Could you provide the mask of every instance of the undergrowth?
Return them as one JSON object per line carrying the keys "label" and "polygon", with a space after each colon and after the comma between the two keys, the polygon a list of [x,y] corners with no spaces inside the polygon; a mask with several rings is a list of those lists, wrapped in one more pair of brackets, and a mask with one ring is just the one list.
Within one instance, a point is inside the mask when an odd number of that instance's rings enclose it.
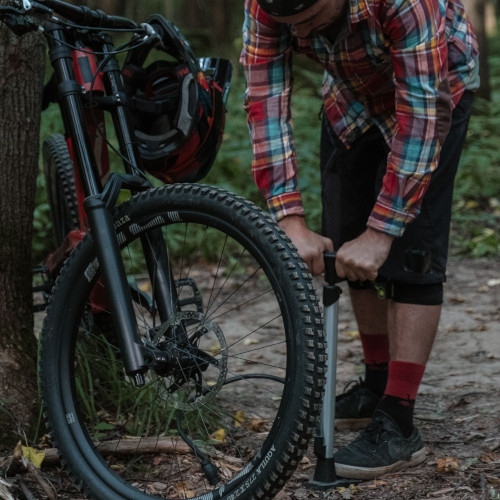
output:
{"label": "undergrowth", "polygon": [[[452,228],[450,242],[450,254],[479,257],[488,256],[500,256],[500,235],[497,229],[500,225],[500,151],[497,146],[500,133],[500,90],[493,92],[491,101],[476,99],[467,139],[455,185]],[[299,180],[307,215],[308,223],[312,230],[320,231],[321,218],[319,153],[320,120],[318,116],[321,106],[320,90],[321,74],[310,69],[315,67],[299,60],[295,73],[295,90],[293,100],[294,127],[299,165]],[[243,104],[244,94],[244,78],[237,62],[233,61],[235,66],[235,73],[229,98],[226,129],[222,146],[214,166],[203,182],[220,186],[245,196],[265,208],[264,203],[253,182],[251,172],[251,147]],[[35,234],[33,245],[33,262],[40,262],[54,248],[51,239],[49,209],[46,198],[44,177],[40,175],[37,182],[37,205],[34,218]],[[490,64],[491,86],[494,90],[500,88],[500,36],[490,42]],[[51,133],[63,131],[56,105],[52,105],[43,115],[41,140],[46,139]],[[112,169],[120,170],[119,160],[114,156]]]}

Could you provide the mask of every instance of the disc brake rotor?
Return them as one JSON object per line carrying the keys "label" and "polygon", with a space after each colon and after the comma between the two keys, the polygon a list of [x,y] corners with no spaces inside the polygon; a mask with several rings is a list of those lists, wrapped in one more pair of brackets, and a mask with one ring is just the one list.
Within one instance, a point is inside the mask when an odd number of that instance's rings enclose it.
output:
{"label": "disc brake rotor", "polygon": [[[174,373],[164,377],[166,383],[164,387],[165,391],[159,396],[168,399],[174,407],[185,411],[194,410],[214,399],[226,380],[228,355],[226,340],[220,327],[215,321],[207,320],[203,313],[194,311],[183,311],[178,313],[155,330],[150,341],[156,347],[160,347],[164,343],[168,345],[175,357],[179,359],[179,367],[174,369]],[[167,332],[177,331],[183,328],[186,330],[188,341],[187,345],[179,344],[167,336]],[[189,367],[185,367],[187,359]]]}

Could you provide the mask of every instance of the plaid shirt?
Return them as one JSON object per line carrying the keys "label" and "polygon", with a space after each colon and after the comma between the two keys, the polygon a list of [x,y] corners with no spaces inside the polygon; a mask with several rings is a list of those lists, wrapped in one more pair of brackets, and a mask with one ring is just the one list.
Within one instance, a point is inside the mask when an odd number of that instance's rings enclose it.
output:
{"label": "plaid shirt", "polygon": [[458,102],[465,89],[475,89],[478,85],[478,50],[475,36],[465,15],[461,0],[418,0],[349,0],[348,20],[333,45],[320,35],[303,38],[294,37],[289,26],[273,21],[258,5],[257,0],[245,0],[244,45],[240,60],[244,67],[247,80],[245,105],[253,146],[253,177],[277,220],[287,215],[304,213],[299,188],[290,104],[292,89],[292,52],[301,53],[318,62],[325,70],[322,91],[325,114],[338,137],[348,148],[356,139],[373,125],[378,126],[390,147],[383,185],[368,222],[370,228],[400,237],[406,225],[417,216],[432,172],[437,166],[440,150],[451,120],[451,110]]}

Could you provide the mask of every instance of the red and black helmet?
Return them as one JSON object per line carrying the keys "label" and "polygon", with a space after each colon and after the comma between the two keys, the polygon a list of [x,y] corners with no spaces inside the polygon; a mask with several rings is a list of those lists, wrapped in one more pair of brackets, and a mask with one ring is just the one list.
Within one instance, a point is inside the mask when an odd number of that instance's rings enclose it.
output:
{"label": "red and black helmet", "polygon": [[[147,21],[159,35],[160,40],[153,55],[151,44],[134,49],[128,53],[122,71],[126,92],[128,96],[135,136],[144,168],[150,173],[164,182],[195,182],[204,177],[212,166],[221,143],[225,122],[225,104],[233,67],[228,60],[216,58],[196,59],[189,45],[177,27],[160,15],[153,15]],[[155,62],[149,62],[153,57]]]}

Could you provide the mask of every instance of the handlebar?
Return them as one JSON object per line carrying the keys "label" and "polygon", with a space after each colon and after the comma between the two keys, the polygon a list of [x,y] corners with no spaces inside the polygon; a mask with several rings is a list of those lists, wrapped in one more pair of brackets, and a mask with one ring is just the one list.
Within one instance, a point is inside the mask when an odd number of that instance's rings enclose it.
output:
{"label": "handlebar", "polygon": [[[0,6],[0,16],[4,17],[11,16],[18,18],[26,18],[31,11],[43,14],[56,14],[61,16],[69,21],[82,27],[95,27],[105,29],[118,29],[135,30],[139,28],[138,24],[127,18],[119,16],[109,15],[100,10],[96,10],[83,6],[72,5],[62,0],[40,0],[36,1],[28,0],[23,0],[22,7],[4,6]],[[57,18],[52,19],[57,22]]]}
{"label": "handlebar", "polygon": [[119,16],[109,15],[100,10],[94,10],[84,6],[76,6],[60,0],[39,0],[39,3],[48,7],[56,13],[77,24],[84,26],[105,28],[126,29],[135,29],[139,26],[135,22],[127,18]]}

